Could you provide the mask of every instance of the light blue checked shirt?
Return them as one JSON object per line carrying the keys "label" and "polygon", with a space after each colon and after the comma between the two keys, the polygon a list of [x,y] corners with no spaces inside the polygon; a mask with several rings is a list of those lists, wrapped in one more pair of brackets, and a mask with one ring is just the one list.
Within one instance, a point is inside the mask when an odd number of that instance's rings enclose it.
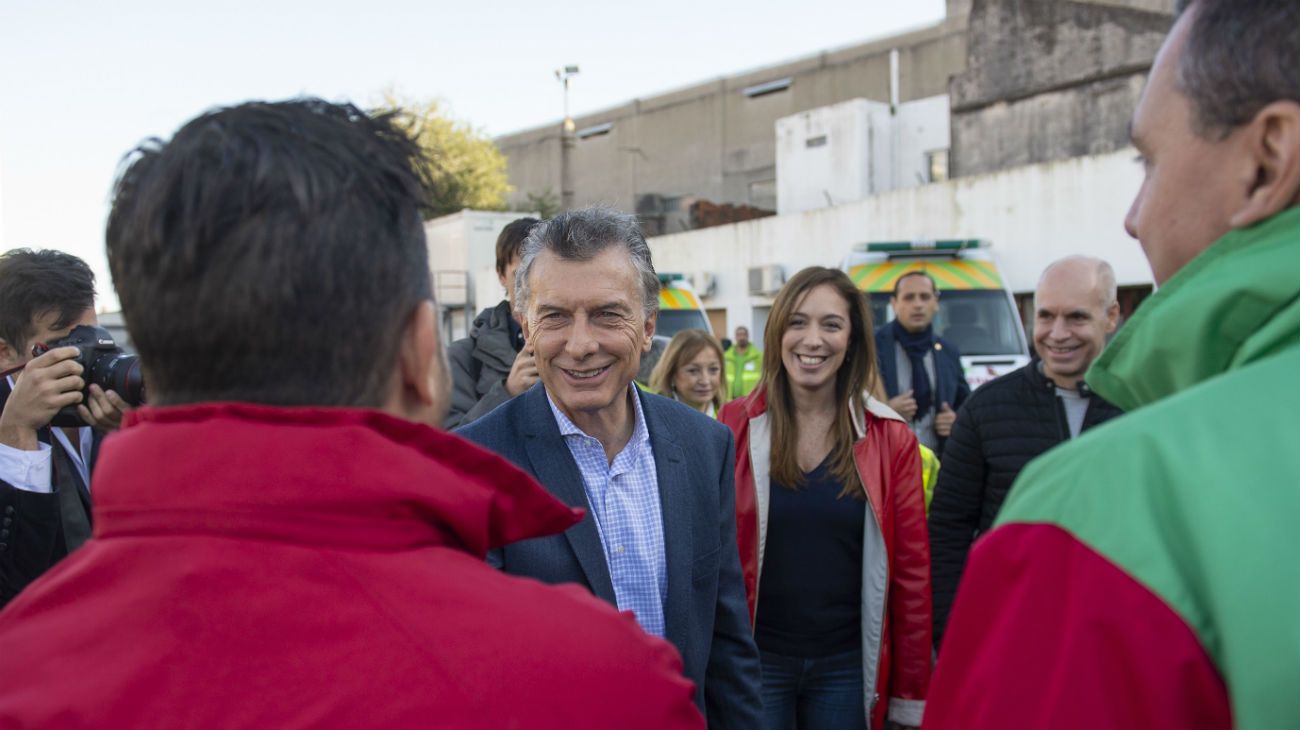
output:
{"label": "light blue checked shirt", "polygon": [[640,400],[633,386],[629,386],[635,413],[634,429],[629,441],[610,464],[600,441],[579,429],[556,405],[547,392],[547,398],[562,435],[582,475],[585,491],[603,548],[619,610],[631,611],[646,633],[661,637],[665,635],[664,600],[666,589],[666,562],[660,500],[654,457]]}

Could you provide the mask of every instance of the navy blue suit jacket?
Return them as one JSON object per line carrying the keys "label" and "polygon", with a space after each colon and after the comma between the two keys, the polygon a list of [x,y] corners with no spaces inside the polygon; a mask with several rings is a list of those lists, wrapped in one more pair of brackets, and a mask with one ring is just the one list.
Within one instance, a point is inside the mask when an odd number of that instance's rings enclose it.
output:
{"label": "navy blue suit jacket", "polygon": [[[958,349],[946,340],[936,336],[935,341],[937,345],[934,351],[935,378],[937,382],[932,384],[933,402],[936,409],[946,401],[955,412],[959,409],[971,392],[965,376]],[[891,322],[876,328],[875,337],[878,363],[881,376],[888,397],[893,398],[900,393],[896,357],[896,342]]]}
{"label": "navy blue suit jacket", "polygon": [[[760,669],[757,648],[753,641],[739,561],[734,512],[734,441],[727,427],[679,403],[638,389],[655,459],[663,521],[667,588],[664,606],[666,637],[682,654],[685,676],[696,683],[696,700],[712,728],[761,728]],[[609,604],[616,604],[612,582],[578,467],[562,437],[541,383],[456,432],[499,454],[529,472],[556,497],[570,506],[588,509],[588,516],[563,534],[519,542],[495,551],[488,559],[508,573],[536,578],[548,583],[578,583]]]}

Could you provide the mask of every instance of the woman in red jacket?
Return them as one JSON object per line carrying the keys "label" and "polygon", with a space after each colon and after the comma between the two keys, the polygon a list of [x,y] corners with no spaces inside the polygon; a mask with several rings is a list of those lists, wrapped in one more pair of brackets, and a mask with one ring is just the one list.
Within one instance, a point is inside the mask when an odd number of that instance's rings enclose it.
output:
{"label": "woman in red jacket", "polygon": [[876,390],[877,368],[870,315],[864,298],[844,272],[813,266],[796,274],[778,294],[770,314],[764,339],[763,382],[752,395],[725,405],[720,417],[735,433],[738,540],[748,598],[763,668],[763,698],[769,730],[831,730],[893,726],[920,726],[931,669],[931,611],[928,547],[917,441],[905,422],[870,394]]}

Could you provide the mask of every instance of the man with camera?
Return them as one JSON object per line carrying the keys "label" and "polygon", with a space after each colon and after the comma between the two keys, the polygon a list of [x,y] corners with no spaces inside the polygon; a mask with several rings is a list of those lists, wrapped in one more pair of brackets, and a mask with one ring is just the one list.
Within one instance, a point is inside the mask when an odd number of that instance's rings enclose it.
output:
{"label": "man with camera", "polygon": [[[78,346],[48,346],[68,336],[77,325],[97,325],[94,307],[94,274],[80,258],[57,251],[19,249],[0,255],[0,371],[6,374],[0,381],[0,607],[36,578],[83,543],[91,534],[90,474],[103,434],[117,428],[128,405],[118,393],[93,384],[87,388]],[[34,347],[45,351],[33,357]]]}

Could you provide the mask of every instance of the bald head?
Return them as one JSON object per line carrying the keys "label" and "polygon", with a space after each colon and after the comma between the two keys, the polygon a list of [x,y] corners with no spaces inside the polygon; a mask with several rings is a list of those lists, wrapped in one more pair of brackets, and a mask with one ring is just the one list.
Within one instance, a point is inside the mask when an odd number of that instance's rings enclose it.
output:
{"label": "bald head", "polygon": [[1105,308],[1117,302],[1117,285],[1114,271],[1109,263],[1099,258],[1081,255],[1071,255],[1053,262],[1041,274],[1035,292],[1035,301],[1037,305],[1039,294],[1045,287],[1050,289],[1066,281],[1094,290],[1100,307]]}
{"label": "bald head", "polygon": [[1072,256],[1054,262],[1041,275],[1035,295],[1034,347],[1042,360],[1045,375],[1059,386],[1073,389],[1105,346],[1106,337],[1117,328],[1119,311],[1116,295],[1116,282],[1112,267],[1100,259],[1083,256]]}

